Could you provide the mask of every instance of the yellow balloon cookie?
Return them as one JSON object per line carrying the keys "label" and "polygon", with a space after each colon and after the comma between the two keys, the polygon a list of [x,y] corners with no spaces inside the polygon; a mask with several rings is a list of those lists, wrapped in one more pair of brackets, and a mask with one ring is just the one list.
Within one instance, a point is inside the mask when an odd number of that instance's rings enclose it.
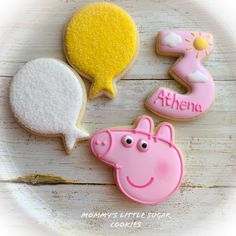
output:
{"label": "yellow balloon cookie", "polygon": [[102,2],[103,3],[93,3],[86,6],[79,10],[71,19],[66,29],[65,34],[64,44],[66,56],[70,64],[83,76],[89,79],[93,82],[90,92],[90,98],[94,98],[103,94],[111,98],[116,94],[116,90],[114,81],[120,78],[125,73],[136,57],[139,47],[139,43],[138,32],[135,24],[131,17],[123,10],[114,4]]}

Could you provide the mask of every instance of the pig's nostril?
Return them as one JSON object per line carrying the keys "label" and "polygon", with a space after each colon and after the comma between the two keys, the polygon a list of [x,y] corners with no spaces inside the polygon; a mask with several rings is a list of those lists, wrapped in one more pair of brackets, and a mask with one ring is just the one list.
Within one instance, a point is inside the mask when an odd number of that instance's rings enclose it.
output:
{"label": "pig's nostril", "polygon": [[104,141],[100,144],[103,146],[104,146],[108,143],[105,141]]}
{"label": "pig's nostril", "polygon": [[95,140],[94,144],[95,142],[95,145],[100,145],[100,141],[99,140]]}
{"label": "pig's nostril", "polygon": [[100,145],[104,146],[108,143],[105,141],[103,141],[95,140],[94,144],[96,145]]}

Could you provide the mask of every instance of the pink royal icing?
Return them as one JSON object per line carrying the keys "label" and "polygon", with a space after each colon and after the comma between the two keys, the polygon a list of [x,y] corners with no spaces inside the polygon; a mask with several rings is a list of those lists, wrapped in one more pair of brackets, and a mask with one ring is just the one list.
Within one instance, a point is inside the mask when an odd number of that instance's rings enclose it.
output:
{"label": "pink royal icing", "polygon": [[208,109],[214,101],[215,95],[215,85],[212,77],[205,67],[202,66],[201,61],[209,55],[213,48],[213,35],[205,32],[194,32],[170,30],[162,31],[158,34],[157,47],[157,52],[160,54],[178,57],[182,57],[171,69],[169,73],[190,89],[190,91],[186,94],[179,94],[167,88],[158,88],[146,101],[146,106],[156,114],[176,120],[186,120],[195,118]]}
{"label": "pink royal icing", "polygon": [[125,129],[109,129],[99,131],[92,136],[90,144],[93,154],[105,163],[111,166],[115,169],[115,181],[122,192],[130,199],[139,203],[146,204],[156,204],[161,202],[174,193],[180,186],[183,176],[183,160],[180,152],[173,140],[174,132],[173,127],[168,123],[162,123],[155,134],[153,134],[153,120],[147,116],[142,116],[139,120],[135,128]]}

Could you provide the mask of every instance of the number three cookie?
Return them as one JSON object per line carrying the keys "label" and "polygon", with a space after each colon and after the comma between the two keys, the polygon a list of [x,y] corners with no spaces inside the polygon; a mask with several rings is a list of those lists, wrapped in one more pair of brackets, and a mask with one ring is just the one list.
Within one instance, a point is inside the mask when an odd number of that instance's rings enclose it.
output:
{"label": "number three cookie", "polygon": [[160,87],[146,100],[146,107],[158,115],[167,118],[175,120],[189,120],[197,118],[198,116],[207,111],[213,102],[215,97],[215,85],[211,75],[201,63],[201,61],[207,57],[211,52],[213,48],[213,37],[211,34],[204,32],[192,32],[182,31],[169,30],[165,31],[161,31],[158,35],[157,44],[157,54],[169,56],[180,57],[179,59],[170,70],[170,74],[180,83],[187,87],[189,91],[187,94],[180,94],[166,88]]}

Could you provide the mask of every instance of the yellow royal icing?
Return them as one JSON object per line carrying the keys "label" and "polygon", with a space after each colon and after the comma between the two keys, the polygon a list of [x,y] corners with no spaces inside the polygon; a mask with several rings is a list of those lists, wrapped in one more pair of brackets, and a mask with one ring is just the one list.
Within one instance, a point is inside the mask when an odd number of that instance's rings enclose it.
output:
{"label": "yellow royal icing", "polygon": [[208,42],[206,38],[204,37],[196,37],[193,44],[195,49],[199,50],[203,50],[207,48],[208,46]]}
{"label": "yellow royal icing", "polygon": [[104,3],[93,3],[86,6],[75,14],[70,21],[67,27],[65,37],[65,48],[68,60],[78,71],[87,76],[93,80],[93,84],[90,91],[90,98],[100,95],[104,91],[108,92],[112,98],[116,93],[113,83],[113,79],[123,72],[126,67],[130,64],[135,57],[138,49],[138,33],[133,19],[123,10],[114,4],[102,2]]}

